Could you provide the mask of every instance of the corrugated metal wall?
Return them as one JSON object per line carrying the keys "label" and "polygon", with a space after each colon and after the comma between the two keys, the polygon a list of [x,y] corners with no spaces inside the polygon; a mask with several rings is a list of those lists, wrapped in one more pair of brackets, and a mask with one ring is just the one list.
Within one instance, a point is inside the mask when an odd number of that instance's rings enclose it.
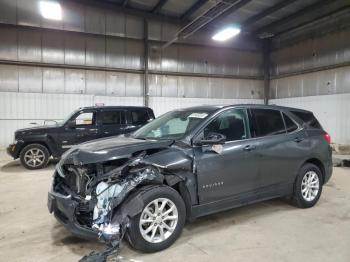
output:
{"label": "corrugated metal wall", "polygon": [[[32,123],[42,124],[45,119],[59,120],[63,118],[71,111],[79,107],[102,102],[108,105],[142,105],[144,93],[144,22],[142,18],[109,10],[62,0],[63,21],[50,21],[42,18],[38,9],[38,0],[2,0],[0,4],[0,126],[0,147],[9,143],[15,129],[28,126]],[[245,50],[212,46],[196,45],[188,41],[173,45],[162,51],[158,48],[161,41],[170,40],[178,29],[176,25],[150,20],[148,33],[150,41],[149,60],[149,106],[155,109],[156,116],[170,109],[202,104],[261,103],[263,96],[263,86],[261,66],[262,57],[254,42],[245,43]]]}
{"label": "corrugated metal wall", "polygon": [[349,110],[350,102],[350,31],[341,31],[305,41],[292,46],[287,47],[274,51],[271,56],[272,65],[270,70],[272,78],[270,82],[270,103],[307,109],[313,111],[327,131],[331,134],[334,142],[342,144],[350,144],[350,130],[349,126],[350,120]]}

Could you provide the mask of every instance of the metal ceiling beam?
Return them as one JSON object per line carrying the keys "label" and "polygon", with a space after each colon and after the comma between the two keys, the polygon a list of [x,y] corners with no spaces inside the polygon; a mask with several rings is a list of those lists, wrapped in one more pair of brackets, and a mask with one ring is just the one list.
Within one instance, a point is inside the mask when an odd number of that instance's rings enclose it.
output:
{"label": "metal ceiling beam", "polygon": [[245,21],[242,23],[242,27],[246,27],[257,22],[258,21],[271,14],[297,1],[298,0],[286,0],[272,6],[257,14],[249,18]]}
{"label": "metal ceiling beam", "polygon": [[334,17],[332,16],[337,16],[337,17],[342,14],[347,14],[350,10],[350,5],[347,7],[342,7],[338,9],[333,11],[319,16],[313,19],[287,29],[277,33],[277,34],[274,35],[277,36],[293,31],[294,31],[303,27],[328,19]]}
{"label": "metal ceiling beam", "polygon": [[281,19],[271,23],[256,30],[253,33],[257,35],[264,32],[268,32],[274,29],[275,28],[288,23],[292,21],[296,21],[296,19],[306,14],[316,12],[318,10],[331,3],[335,3],[337,1],[335,0],[322,0],[317,2],[306,7],[299,11]]}
{"label": "metal ceiling beam", "polygon": [[[246,5],[247,4],[253,1],[251,0],[239,0],[241,1],[236,1],[231,7],[226,10],[221,14],[217,17],[211,21],[210,20],[210,24],[215,23],[221,22],[219,21],[222,20],[226,17],[235,12],[239,9]],[[226,3],[235,2],[231,0],[232,1],[224,0],[226,1],[222,1]]]}
{"label": "metal ceiling beam", "polygon": [[155,7],[152,9],[152,13],[158,13],[163,6],[169,1],[167,0],[159,0]]}
{"label": "metal ceiling beam", "polygon": [[59,0],[62,2],[74,2],[79,3],[84,5],[88,5],[97,7],[101,7],[112,10],[123,12],[123,13],[142,17],[170,23],[175,24],[180,24],[180,19],[176,17],[163,15],[149,12],[144,10],[133,8],[121,5],[124,3],[118,4],[115,2],[110,1],[86,0]]}
{"label": "metal ceiling beam", "polygon": [[189,17],[205,4],[210,0],[197,0],[191,7],[180,16],[180,19],[183,21],[189,19]]}

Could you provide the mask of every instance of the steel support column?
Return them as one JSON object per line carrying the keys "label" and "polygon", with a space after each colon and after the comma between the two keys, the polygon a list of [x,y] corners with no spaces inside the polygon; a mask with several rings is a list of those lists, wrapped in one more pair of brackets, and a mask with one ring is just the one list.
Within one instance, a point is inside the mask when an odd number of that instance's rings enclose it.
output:
{"label": "steel support column", "polygon": [[144,104],[145,106],[149,106],[149,51],[148,32],[148,23],[147,19],[144,19],[144,93],[143,91],[144,99]]}
{"label": "steel support column", "polygon": [[268,105],[270,94],[270,39],[264,39],[263,42],[263,57],[264,75],[264,104]]}

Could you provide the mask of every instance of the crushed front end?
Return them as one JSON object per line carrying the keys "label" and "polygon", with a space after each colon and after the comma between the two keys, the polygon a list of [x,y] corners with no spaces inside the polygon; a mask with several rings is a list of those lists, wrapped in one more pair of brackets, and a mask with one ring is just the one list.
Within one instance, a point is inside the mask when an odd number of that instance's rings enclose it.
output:
{"label": "crushed front end", "polygon": [[129,209],[122,209],[122,204],[130,193],[137,187],[143,184],[153,183],[162,183],[163,177],[157,167],[147,164],[145,151],[128,158],[122,158],[101,163],[85,164],[83,165],[66,159],[62,159],[56,168],[51,191],[48,194],[48,208],[50,213],[54,213],[56,219],[66,227],[70,232],[79,237],[87,239],[99,239],[107,243],[118,244],[122,238],[128,225],[129,216],[133,212],[124,211]]}

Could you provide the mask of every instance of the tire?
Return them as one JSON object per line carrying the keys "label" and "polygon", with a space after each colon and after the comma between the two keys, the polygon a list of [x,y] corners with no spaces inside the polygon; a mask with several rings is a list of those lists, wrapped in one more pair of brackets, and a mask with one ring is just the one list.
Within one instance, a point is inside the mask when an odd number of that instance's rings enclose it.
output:
{"label": "tire", "polygon": [[39,169],[46,167],[49,161],[50,154],[47,148],[44,146],[40,144],[29,144],[22,149],[20,155],[20,160],[22,165],[26,168],[30,170],[34,170]]}
{"label": "tire", "polygon": [[293,196],[295,205],[300,208],[309,208],[314,206],[318,201],[321,195],[322,191],[323,182],[322,173],[319,168],[315,165],[310,163],[306,163],[308,164],[303,165],[300,170],[295,183],[294,190],[294,194]]}
{"label": "tire", "polygon": [[[184,226],[186,219],[186,210],[184,202],[182,198],[177,191],[170,187],[166,186],[158,186],[153,187],[141,194],[144,204],[142,211],[131,219],[127,234],[127,238],[131,246],[136,249],[146,253],[150,253],[159,251],[165,249],[173,244],[180,235]],[[158,201],[158,208],[161,208],[163,203],[166,202],[162,214],[170,210],[172,206],[174,210],[162,218],[171,218],[171,220],[162,220],[158,218],[163,216],[152,217],[147,214],[146,209],[152,213],[155,213],[155,201]],[[148,228],[153,228],[148,234],[144,234]],[[141,223],[141,217],[146,221],[153,221]],[[152,241],[152,234],[155,228],[155,235]],[[163,232],[163,240],[161,233],[161,227]],[[168,231],[168,227],[173,230]],[[175,218],[177,213],[177,221]]]}

